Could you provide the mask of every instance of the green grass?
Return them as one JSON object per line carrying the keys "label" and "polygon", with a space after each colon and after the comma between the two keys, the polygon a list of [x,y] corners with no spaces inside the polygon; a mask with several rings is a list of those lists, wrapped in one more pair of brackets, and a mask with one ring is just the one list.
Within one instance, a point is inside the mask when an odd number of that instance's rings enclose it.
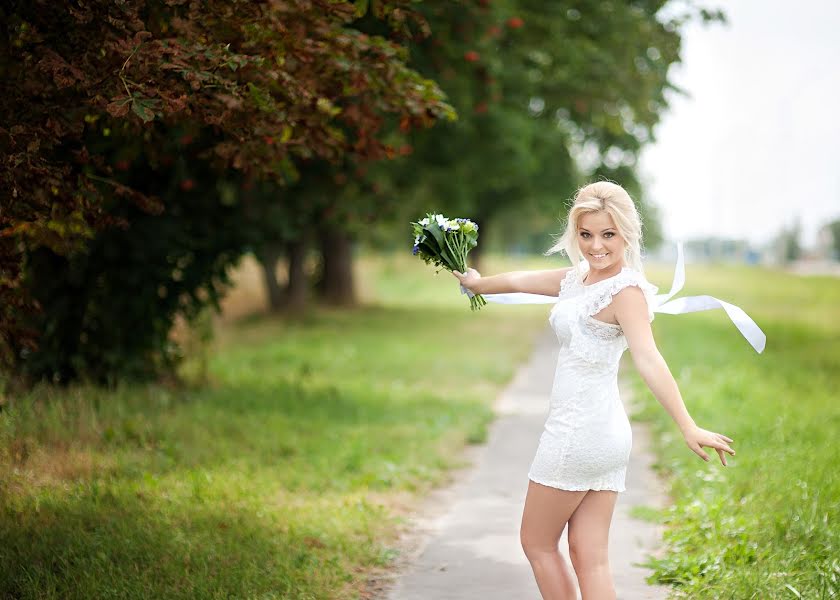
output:
{"label": "green grass", "polygon": [[[673,596],[696,599],[745,598],[831,598],[840,590],[840,483],[840,396],[840,279],[825,277],[799,277],[774,271],[724,266],[702,267],[689,265],[685,295],[709,294],[742,306],[767,334],[767,348],[760,356],[748,345],[721,310],[676,316],[658,315],[654,325],[658,345],[679,384],[685,403],[698,425],[731,436],[736,453],[724,468],[713,451],[707,464],[688,449],[674,423],[635,374],[634,383],[645,408],[635,417],[652,422],[656,434],[657,468],[667,477],[675,504],[660,515],[666,525],[666,555],[649,563],[656,570],[651,580],[674,585]],[[647,275],[665,291],[670,283],[670,272],[656,270]]]}
{"label": "green grass", "polygon": [[[363,598],[368,577],[392,564],[396,552],[395,533],[405,521],[399,505],[445,480],[447,470],[459,465],[458,448],[485,439],[491,403],[518,363],[528,357],[535,333],[546,325],[547,307],[489,307],[473,315],[450,274],[433,275],[431,268],[409,257],[365,257],[358,272],[369,303],[358,310],[312,310],[299,321],[253,316],[218,330],[208,366],[207,384],[177,389],[164,386],[124,386],[112,393],[90,388],[40,388],[0,413],[0,598]],[[511,266],[496,262],[490,272]]]}
{"label": "green grass", "polygon": [[655,523],[662,521],[662,514],[660,510],[654,507],[643,505],[635,505],[629,508],[628,514],[633,518],[644,521]]}
{"label": "green grass", "polygon": [[[42,388],[0,413],[0,598],[363,598],[367,578],[393,564],[405,497],[421,495],[444,480],[464,443],[484,441],[492,400],[530,350],[533,334],[545,325],[547,306],[489,307],[473,315],[453,279],[409,257],[363,257],[359,274],[369,304],[353,311],[314,310],[299,321],[254,316],[218,330],[208,367],[210,382],[182,390],[163,386],[126,386],[112,393],[81,387],[65,391]],[[767,270],[689,265],[686,294],[708,293],[742,306],[768,334],[767,350],[758,356],[720,310],[676,316],[658,314],[654,326],[658,344],[678,381],[687,406],[699,425],[732,436],[737,453],[725,468],[717,462],[704,463],[686,447],[670,418],[634,375],[645,408],[636,417],[653,423],[659,470],[667,477],[674,506],[663,511],[636,506],[635,516],[666,523],[666,555],[651,562],[655,580],[673,585],[675,598],[830,598],[840,582],[840,484],[837,434],[840,418],[840,279],[791,276]],[[487,270],[546,267],[551,261],[531,259],[506,264],[496,261]],[[671,271],[650,269],[649,277],[666,291]]]}

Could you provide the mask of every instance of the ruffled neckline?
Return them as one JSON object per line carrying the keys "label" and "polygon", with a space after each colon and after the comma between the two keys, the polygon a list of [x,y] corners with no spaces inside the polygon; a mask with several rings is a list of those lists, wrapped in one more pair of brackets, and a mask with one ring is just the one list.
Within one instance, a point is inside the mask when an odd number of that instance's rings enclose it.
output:
{"label": "ruffled neckline", "polygon": [[561,284],[559,295],[576,290],[576,293],[599,296],[603,295],[605,289],[610,289],[610,287],[616,285],[621,286],[624,281],[628,279],[639,283],[647,294],[654,295],[658,292],[657,286],[651,284],[641,272],[629,266],[625,265],[619,273],[602,280],[589,284],[584,284],[582,280],[589,272],[588,263],[582,268],[580,277],[576,276],[575,269],[573,268],[569,270]]}
{"label": "ruffled neckline", "polygon": [[[599,281],[589,284],[585,284],[582,280],[579,285],[584,288],[595,286],[602,283],[612,280],[629,271],[635,271],[630,267],[624,266],[619,273]],[[584,277],[591,271],[587,268],[583,273]]]}

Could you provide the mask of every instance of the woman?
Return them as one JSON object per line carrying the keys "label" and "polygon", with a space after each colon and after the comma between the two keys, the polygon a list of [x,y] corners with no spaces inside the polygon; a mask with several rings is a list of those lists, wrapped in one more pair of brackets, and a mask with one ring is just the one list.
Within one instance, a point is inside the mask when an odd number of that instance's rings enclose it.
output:
{"label": "woman", "polygon": [[625,475],[632,441],[630,424],[618,394],[617,372],[620,356],[629,347],[635,366],[648,387],[678,425],[688,447],[706,461],[710,460],[703,447],[714,448],[725,467],[727,453],[734,455],[730,437],[698,427],[684,405],[677,384],[655,344],[650,324],[653,319],[652,301],[657,289],[644,278],[640,257],[641,223],[632,199],[622,187],[610,182],[595,182],[578,190],[570,211],[565,232],[548,254],[564,250],[574,267],[533,271],[515,271],[484,277],[470,267],[466,273],[452,272],[471,293],[497,294],[521,292],[559,297],[548,318],[561,346],[550,401],[549,413],[531,469],[520,531],[521,543],[545,600],[575,599],[577,595],[570,567],[558,550],[559,539],[568,522],[569,555],[584,600],[616,598],[608,561],[608,532],[618,493],[625,490]]}

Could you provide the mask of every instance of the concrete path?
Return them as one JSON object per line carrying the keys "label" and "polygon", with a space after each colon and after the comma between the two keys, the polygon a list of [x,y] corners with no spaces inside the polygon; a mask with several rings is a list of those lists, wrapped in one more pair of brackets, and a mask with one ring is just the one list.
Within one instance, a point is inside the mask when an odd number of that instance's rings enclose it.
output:
{"label": "concrete path", "polygon": [[[379,581],[380,600],[537,600],[541,598],[529,564],[520,546],[519,529],[528,481],[527,472],[536,449],[548,411],[548,403],[557,357],[557,344],[553,332],[548,329],[539,337],[531,360],[521,367],[511,383],[499,397],[494,406],[497,417],[490,426],[487,445],[467,447],[464,457],[471,465],[453,473],[454,483],[432,491],[412,518],[411,530],[401,541],[402,557],[393,581]],[[661,491],[662,486],[650,468],[652,457],[649,453],[647,430],[633,421],[633,444],[625,491],[620,493],[611,528],[610,559],[619,600],[666,599],[666,588],[654,588],[643,582],[649,571],[633,564],[643,560],[648,552],[656,554],[661,533],[660,526],[631,518],[627,512],[635,505],[666,506],[667,499]],[[629,415],[633,411],[629,390],[623,385],[620,391]],[[560,541],[561,552],[568,558],[567,529]]]}

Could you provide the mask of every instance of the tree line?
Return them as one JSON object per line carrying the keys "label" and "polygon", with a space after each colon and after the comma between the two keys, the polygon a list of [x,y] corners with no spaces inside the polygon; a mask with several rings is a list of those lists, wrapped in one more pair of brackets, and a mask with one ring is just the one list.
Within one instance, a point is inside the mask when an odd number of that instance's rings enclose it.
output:
{"label": "tree line", "polygon": [[[655,214],[645,201],[635,170],[636,159],[666,107],[670,67],[680,59],[680,29],[691,20],[724,21],[723,13],[683,2],[674,10],[668,1],[610,1],[466,0],[444,3],[403,0],[206,0],[87,1],[59,3],[11,0],[0,7],[5,34],[0,41],[0,149],[0,370],[25,385],[42,380],[61,384],[80,379],[105,385],[121,379],[149,379],[174,370],[180,355],[168,336],[177,315],[192,319],[207,305],[216,306],[228,283],[226,271],[249,251],[262,261],[273,308],[299,309],[311,294],[330,304],[353,304],[352,246],[376,225],[393,223],[395,230],[427,209],[470,215],[485,231],[511,227],[540,215],[559,215],[564,197],[586,178],[605,177],[619,181],[640,200],[651,242],[657,238]],[[286,263],[289,281],[282,288],[272,276],[279,261]],[[304,258],[314,250],[320,259],[314,276],[304,271]]]}

